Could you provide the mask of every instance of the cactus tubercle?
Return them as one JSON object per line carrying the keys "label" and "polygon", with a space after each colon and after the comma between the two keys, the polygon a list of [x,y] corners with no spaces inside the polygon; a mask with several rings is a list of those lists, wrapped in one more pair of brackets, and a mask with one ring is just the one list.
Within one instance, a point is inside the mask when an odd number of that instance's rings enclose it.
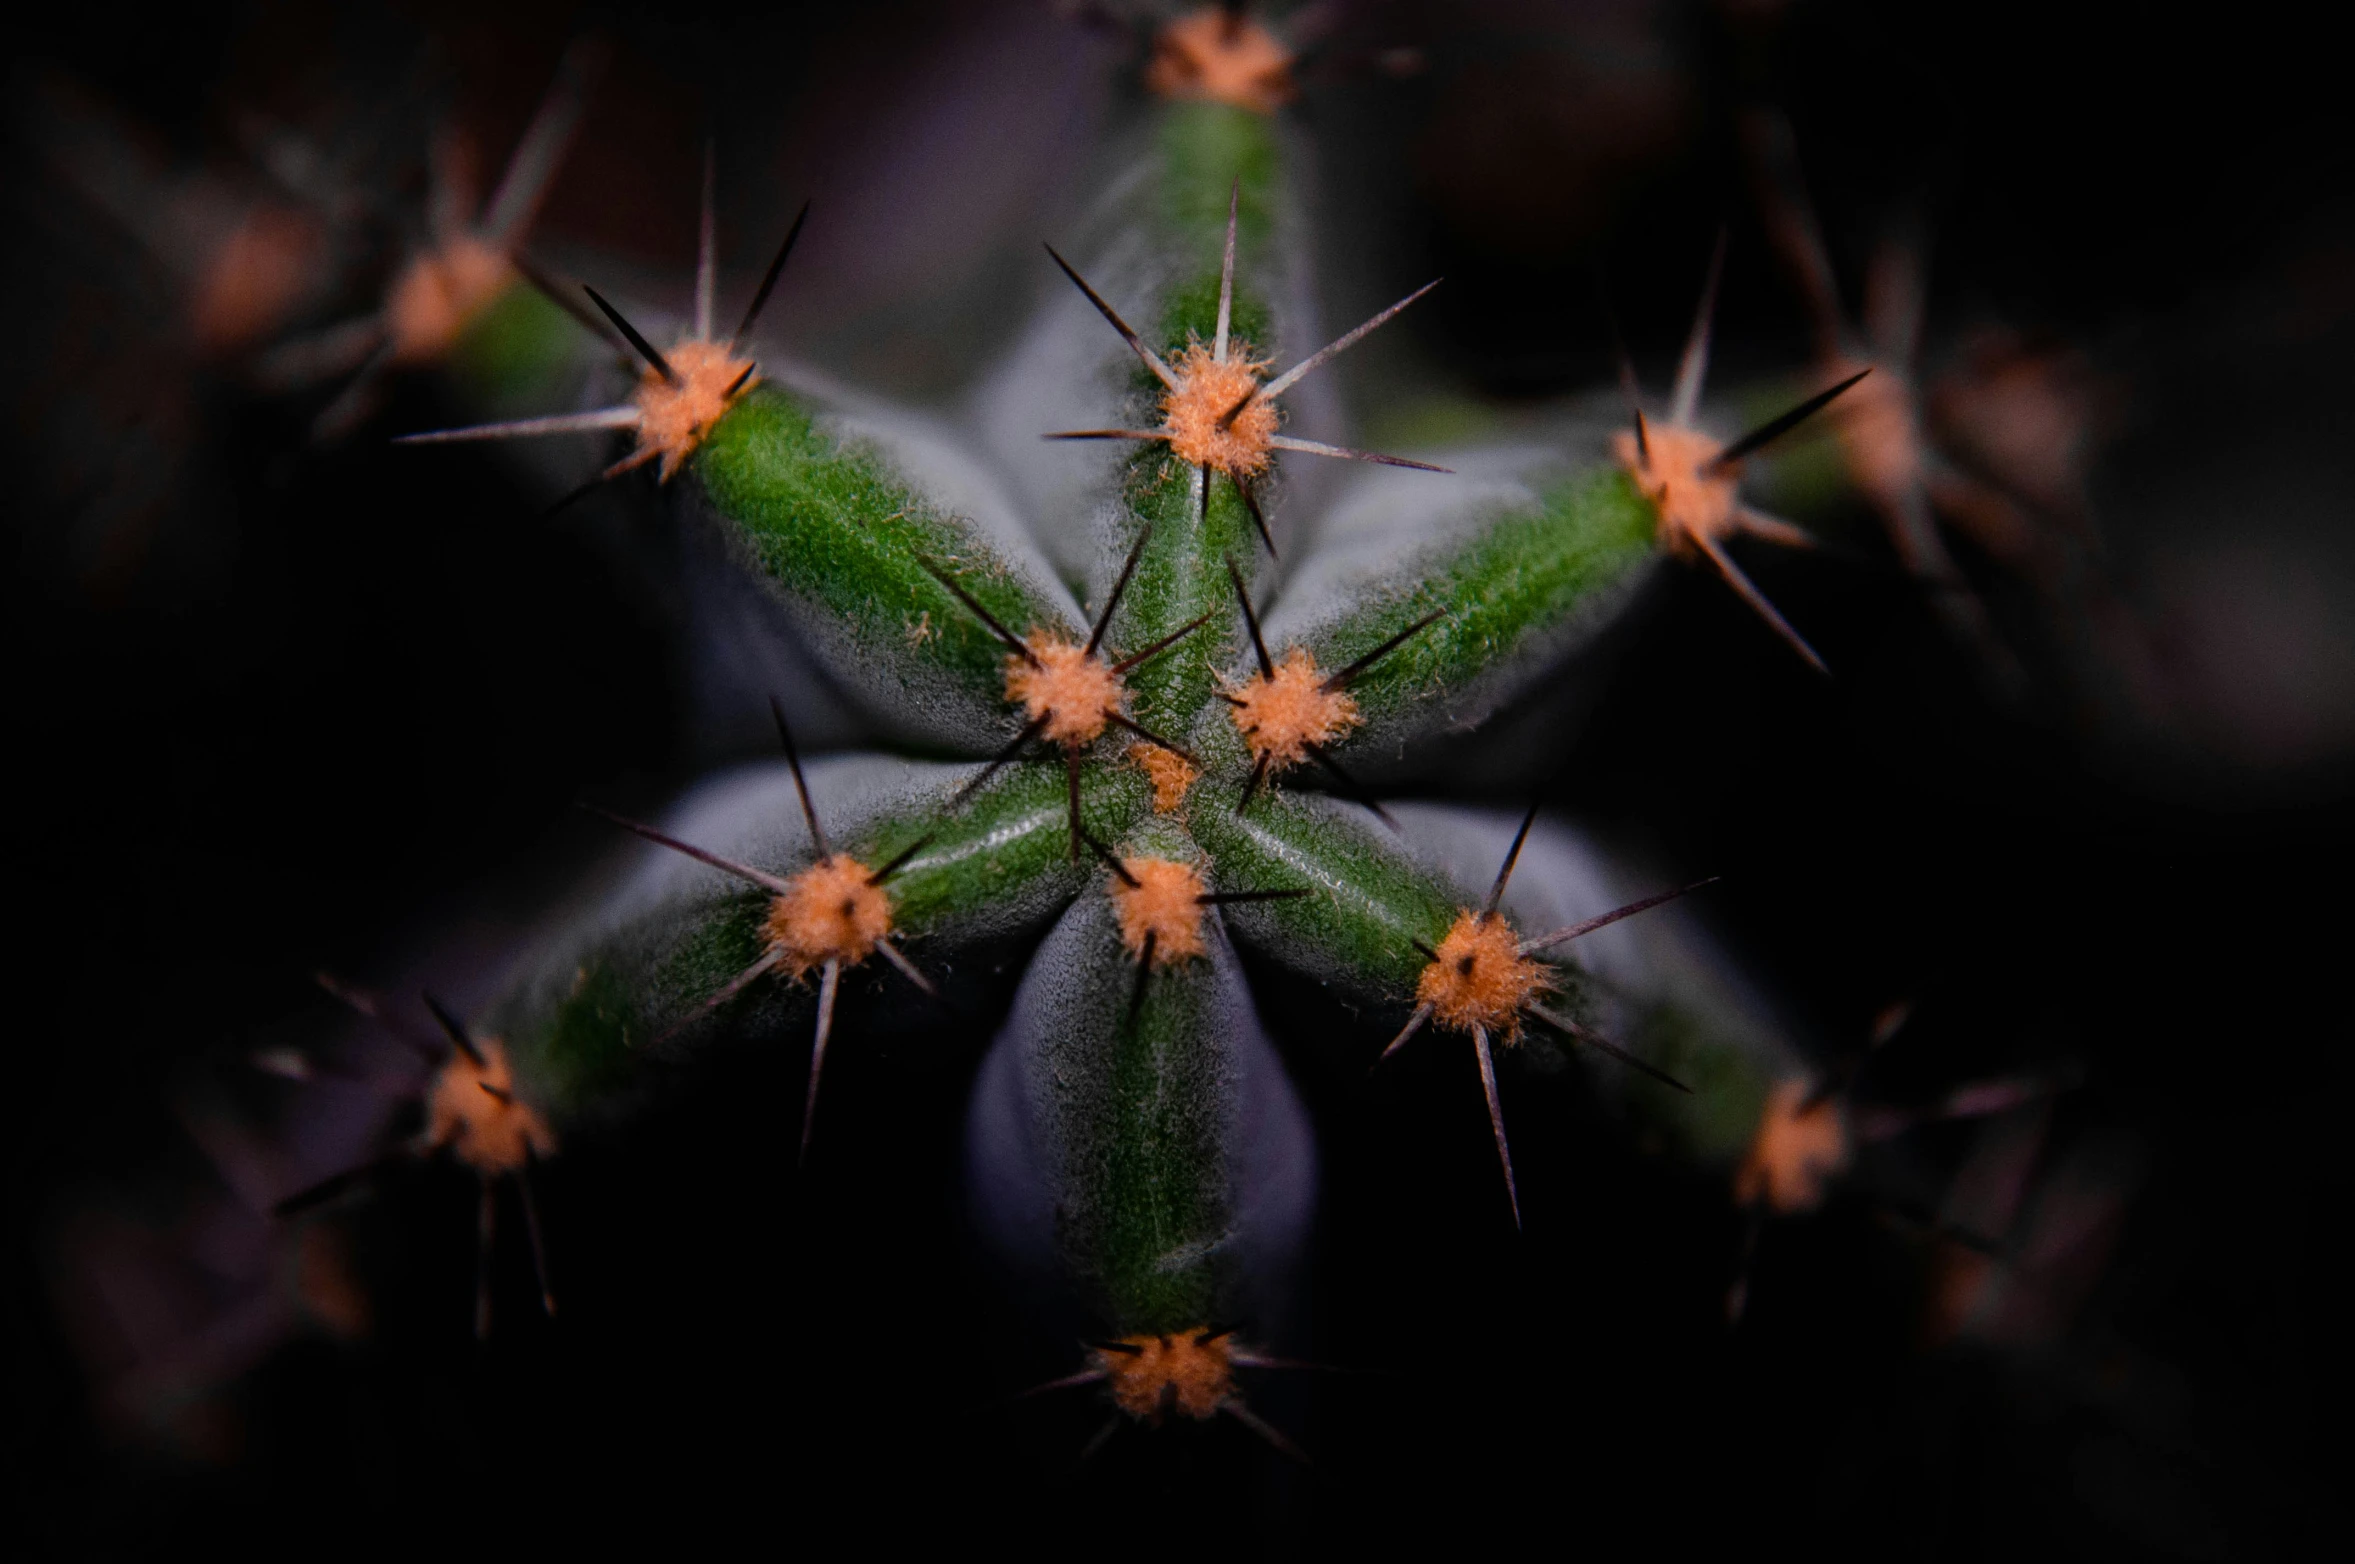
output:
{"label": "cactus tubercle", "polygon": [[586,283],[581,289],[619,337],[618,341],[573,301],[550,289],[566,309],[619,346],[624,340],[645,366],[627,401],[605,409],[433,431],[400,437],[395,444],[430,444],[538,437],[551,434],[631,430],[636,438],[633,450],[559,503],[559,508],[605,481],[657,461],[659,479],[666,484],[703,446],[723,419],[760,383],[755,362],[736,353],[736,344],[751,334],[808,217],[809,203],[802,206],[733,335],[717,338],[711,318],[716,259],[711,169],[707,160],[698,269],[697,311],[692,330],[663,353],[610,302]]}
{"label": "cactus tubercle", "polygon": [[699,861],[771,893],[772,901],[762,924],[764,947],[759,957],[671,1027],[658,1042],[717,1011],[757,981],[780,969],[797,981],[813,968],[821,972],[816,1025],[799,1154],[806,1160],[842,971],[879,952],[923,993],[936,994],[934,984],[891,942],[892,906],[883,886],[934,839],[928,834],[873,871],[853,856],[831,851],[802,770],[797,748],[780,704],[771,703],[804,818],[820,860],[788,880],[720,856],[627,818],[585,803],[582,807],[660,846]]}
{"label": "cactus tubercle", "polygon": [[1471,1036],[1515,1227],[1521,1224],[1516,1183],[1495,1071],[1492,1045],[1518,1042],[1525,1020],[1539,1021],[1573,1041],[1591,1046],[1689,1096],[1692,1088],[1580,1023],[1544,1007],[1538,999],[1556,987],[1553,966],[1529,958],[1681,896],[1690,886],[1662,893],[1531,939],[1520,939],[1498,910],[1539,810],[1534,803],[1524,816],[1481,909],[1461,908],[1438,947],[1415,943],[1427,960],[1415,986],[1416,1009],[1376,1062],[1380,1065],[1430,1024]]}
{"label": "cactus tubercle", "polygon": [[863,963],[893,931],[891,901],[869,867],[848,855],[835,853],[792,877],[787,891],[775,897],[762,927],[785,975],[797,979],[830,961],[850,967]]}

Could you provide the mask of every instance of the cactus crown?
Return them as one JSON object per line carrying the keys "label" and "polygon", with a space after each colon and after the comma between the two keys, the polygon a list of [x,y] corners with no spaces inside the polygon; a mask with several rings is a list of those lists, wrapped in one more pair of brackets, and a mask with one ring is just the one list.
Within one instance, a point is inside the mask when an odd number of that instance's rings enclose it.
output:
{"label": "cactus crown", "polygon": [[[1557,466],[1380,563],[1312,592],[1319,555],[1277,556],[1283,462],[1306,455],[1411,470],[1380,480],[1460,508],[1440,464],[1315,440],[1287,427],[1289,392],[1430,291],[1428,283],[1279,372],[1286,321],[1263,290],[1282,200],[1277,142],[1264,119],[1218,102],[1162,110],[1157,211],[1144,225],[1170,261],[1150,335],[1051,246],[1048,255],[1139,366],[1113,419],[1047,438],[1125,442],[1094,544],[1101,575],[1066,581],[1015,528],[985,526],[925,492],[891,431],[868,432],[760,377],[750,338],[810,212],[797,215],[732,336],[716,334],[713,187],[707,162],[693,319],[663,348],[593,286],[576,317],[640,363],[625,398],[601,409],[435,431],[416,442],[629,432],[633,445],[591,482],[652,465],[683,526],[709,529],[882,741],[963,757],[949,766],[882,755],[804,769],[783,704],[775,712],[786,772],[744,781],[661,826],[595,810],[660,851],[614,908],[556,933],[492,1012],[501,1038],[435,1090],[435,1133],[488,1173],[513,1171],[556,1146],[547,1127],[629,1091],[641,1058],[690,1052],[721,1030],[811,1029],[800,1152],[811,1155],[824,1065],[841,1016],[856,1017],[873,956],[929,996],[959,951],[983,940],[1038,942],[997,1049],[1021,1143],[975,1153],[1020,1159],[1049,1202],[1062,1283],[1114,1330],[1083,1375],[1135,1419],[1231,1414],[1281,1442],[1234,1395],[1233,1370],[1264,1363],[1216,1327],[1267,1282],[1243,1258],[1266,1200],[1250,1184],[1247,1127],[1275,1112],[1307,1135],[1254,1013],[1239,946],[1403,1019],[1384,1060],[1426,1029],[1470,1040],[1513,1220],[1521,1217],[1496,1062],[1536,1025],[1683,1090],[1671,1073],[1604,1035],[1569,943],[1681,894],[1672,891],[1525,937],[1513,874],[1538,819],[1532,807],[1481,901],[1443,870],[1428,838],[1375,798],[1356,765],[1421,750],[1527,691],[1593,632],[1656,553],[1707,553],[1743,517],[1732,464],[1813,406],[1727,447],[1688,426],[1706,350],[1706,303],[1670,422],[1565,478]],[[1164,35],[1247,52],[1226,18]],[[1222,57],[1202,56],[1206,95],[1232,98]],[[815,1021],[792,1019],[814,977]]]}

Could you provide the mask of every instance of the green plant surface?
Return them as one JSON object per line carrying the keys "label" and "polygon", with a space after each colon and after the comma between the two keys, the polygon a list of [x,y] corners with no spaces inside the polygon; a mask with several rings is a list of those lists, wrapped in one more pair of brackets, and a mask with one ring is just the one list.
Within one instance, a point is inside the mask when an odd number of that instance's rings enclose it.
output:
{"label": "green plant surface", "polygon": [[831,667],[857,686],[910,708],[951,707],[942,727],[971,731],[977,752],[1002,696],[1007,650],[927,567],[947,572],[1015,636],[1038,630],[1076,633],[1050,592],[995,553],[969,524],[934,507],[897,481],[874,452],[846,445],[827,434],[794,398],[764,386],[745,398],[719,423],[695,460],[696,473],[713,507],[735,528],[759,577],[781,595]]}
{"label": "green plant surface", "polygon": [[1468,686],[1520,652],[1527,640],[1554,632],[1652,556],[1654,525],[1652,509],[1618,470],[1605,470],[1557,486],[1545,494],[1537,512],[1506,515],[1464,546],[1431,560],[1413,586],[1343,622],[1317,651],[1321,666],[1343,666],[1430,611],[1444,611],[1443,617],[1357,681],[1350,690],[1369,721],[1379,722],[1442,693]]}
{"label": "green plant surface", "polygon": [[469,324],[452,350],[448,367],[457,384],[495,415],[546,405],[550,398],[560,396],[588,358],[602,356],[602,351],[567,314],[533,287],[519,282],[509,286]]}
{"label": "green plant surface", "polygon": [[1301,605],[1280,596],[1266,615],[1272,649],[1304,643],[1323,669],[1341,669],[1428,615],[1440,616],[1349,686],[1365,726],[1347,742],[1360,749],[1399,747],[1479,720],[1534,682],[1620,607],[1657,555],[1655,511],[1619,469],[1607,466],[1555,479],[1521,504],[1490,503],[1479,523],[1429,544],[1394,550],[1386,564],[1353,572],[1339,591],[1328,588]]}
{"label": "green plant surface", "polygon": [[1207,1254],[1229,1219],[1221,1135],[1219,1047],[1209,973],[1201,962],[1153,974],[1132,1017],[1128,1009],[1132,968],[1105,918],[1083,918],[1090,971],[1102,977],[1056,1017],[1067,1043],[1049,1052],[1064,1099],[1056,1104],[1064,1151],[1063,1183],[1092,1195],[1069,1209],[1065,1230],[1083,1274],[1100,1290],[1109,1314],[1128,1330],[1179,1330],[1208,1319],[1218,1306]]}
{"label": "green plant surface", "polygon": [[[1246,1098],[1282,1092],[1279,1068],[1257,1022],[1240,969],[1212,920],[1206,954],[1156,969],[1139,987],[1137,962],[1120,938],[1104,883],[1080,897],[1039,948],[991,1060],[1012,1073],[997,1089],[1017,1101],[1026,1124],[1015,1147],[996,1147],[997,1154],[1033,1164],[1072,1283],[1089,1308],[1127,1333],[1197,1329],[1248,1294],[1251,1278],[1238,1274],[1255,1237],[1237,1184],[1253,1161],[1253,1119]],[[1181,833],[1149,824],[1121,848],[1125,854],[1193,854]]]}
{"label": "green plant surface", "polygon": [[1264,245],[1274,231],[1280,179],[1278,138],[1275,123],[1267,117],[1221,103],[1178,103],[1161,110],[1157,132],[1159,211],[1167,244],[1180,247],[1191,271],[1216,273],[1231,193],[1236,193],[1239,247]]}
{"label": "green plant surface", "polygon": [[639,1008],[646,989],[625,968],[593,957],[576,968],[571,982],[548,994],[540,1006],[508,1004],[509,1036],[517,1076],[565,1112],[577,1114],[628,1083],[638,1047],[652,1036]]}
{"label": "green plant surface", "polygon": [[[761,956],[771,893],[682,856],[657,857],[617,909],[548,952],[494,1016],[498,1030],[518,1047],[518,1072],[570,1106],[622,1081],[628,1058],[651,1045]],[[913,956],[1045,922],[1081,887],[1090,871],[1070,861],[1062,766],[1027,764],[1009,768],[957,806],[948,782],[973,767],[908,774],[871,768],[861,779],[872,793],[900,795],[860,816],[847,809],[838,848],[877,868],[916,848],[887,883],[896,935],[908,941]],[[720,807],[692,807],[667,824],[684,839],[750,868],[788,879],[815,859],[786,776],[773,767],[757,785],[740,785]],[[1104,776],[1083,801],[1090,830],[1118,840],[1146,808],[1146,784],[1133,770]],[[799,1007],[785,981],[771,977],[713,1017],[710,1026],[736,1024]],[[690,1028],[680,1039],[689,1044],[704,1028]]]}
{"label": "green plant surface", "polygon": [[1671,1002],[1651,1006],[1628,1035],[1628,1043],[1642,1055],[1693,1088],[1690,1094],[1647,1093],[1631,1101],[1639,1120],[1660,1130],[1686,1159],[1706,1166],[1729,1167],[1748,1149],[1761,1118],[1771,1086],[1780,1075],[1794,1072],[1794,1060],[1778,1061],[1755,1046],[1743,1046],[1703,1012]]}
{"label": "green plant surface", "polygon": [[[928,842],[890,882],[899,927],[911,934],[955,940],[966,926],[1043,893],[1070,894],[1086,870],[1072,865],[1063,766],[1059,763],[1025,763],[1008,768],[959,809],[918,812],[872,827],[857,839],[861,861],[883,864],[920,838]],[[1082,795],[1083,825],[1101,839],[1118,840],[1147,806],[1147,784],[1133,768],[1093,765]]]}
{"label": "green plant surface", "polygon": [[1437,945],[1459,908],[1447,888],[1424,871],[1358,806],[1319,797],[1261,796],[1239,813],[1233,806],[1241,791],[1204,791],[1188,816],[1193,835],[1210,853],[1220,889],[1304,887],[1316,894],[1295,899],[1237,906],[1226,915],[1238,938],[1286,964],[1368,998],[1404,1002],[1427,959],[1414,944]]}

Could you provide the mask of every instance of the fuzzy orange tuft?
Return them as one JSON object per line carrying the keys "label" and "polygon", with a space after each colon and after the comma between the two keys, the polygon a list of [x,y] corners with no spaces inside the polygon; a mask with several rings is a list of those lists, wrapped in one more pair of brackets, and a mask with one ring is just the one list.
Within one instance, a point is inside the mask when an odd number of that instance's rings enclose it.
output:
{"label": "fuzzy orange tuft", "polygon": [[1296,764],[1306,757],[1310,746],[1330,744],[1350,732],[1360,720],[1355,700],[1345,692],[1326,690],[1312,655],[1303,646],[1289,648],[1272,679],[1257,673],[1234,691],[1233,721],[1256,761],[1265,758],[1272,773]]}
{"label": "fuzzy orange tuft", "polygon": [[1621,430],[1613,436],[1614,454],[1657,511],[1657,534],[1665,546],[1683,558],[1695,554],[1694,538],[1721,538],[1734,529],[1739,472],[1707,470],[1724,446],[1699,430],[1647,424],[1648,457],[1640,451],[1633,430]]}
{"label": "fuzzy orange tuft", "polygon": [[271,333],[294,311],[318,269],[326,240],[318,224],[307,217],[266,204],[252,208],[206,260],[192,287],[189,310],[191,330],[199,346],[213,352],[229,351]]}
{"label": "fuzzy orange tuft", "polygon": [[1154,744],[1138,743],[1128,748],[1127,758],[1142,770],[1152,786],[1155,812],[1164,815],[1177,812],[1182,806],[1187,792],[1199,775],[1199,770],[1182,756]]}
{"label": "fuzzy orange tuft", "polygon": [[1802,1107],[1812,1087],[1805,1078],[1793,1078],[1776,1083],[1771,1089],[1755,1135],[1735,1178],[1735,1199],[1744,1206],[1764,1202],[1778,1213],[1789,1214],[1812,1209],[1821,1202],[1827,1181],[1847,1166],[1850,1150],[1846,1123],[1835,1098]]}
{"label": "fuzzy orange tuft", "polygon": [[[1856,483],[1873,502],[1886,508],[1900,507],[1923,480],[1922,445],[1910,386],[1904,375],[1882,372],[1858,382],[1827,412]],[[1872,366],[1839,357],[1831,367],[1841,380]]]}
{"label": "fuzzy orange tuft", "polygon": [[394,282],[383,313],[394,363],[410,365],[438,360],[513,280],[515,275],[504,253],[472,237],[462,237],[415,257]]}
{"label": "fuzzy orange tuft", "polygon": [[1468,909],[1461,911],[1436,950],[1438,959],[1427,964],[1417,981],[1417,1004],[1430,1006],[1436,1024],[1461,1031],[1482,1028],[1498,1041],[1509,1043],[1520,1037],[1522,1007],[1547,986],[1545,965],[1520,956],[1518,936],[1501,916],[1485,917]]}
{"label": "fuzzy orange tuft", "polygon": [[1111,716],[1120,712],[1125,693],[1119,679],[1101,657],[1047,632],[1035,631],[1024,640],[1036,662],[1009,655],[1005,683],[1007,699],[1023,704],[1030,721],[1048,718],[1040,736],[1051,742],[1074,746],[1092,742],[1102,734]]}
{"label": "fuzzy orange tuft", "polygon": [[1095,1355],[1106,1374],[1115,1403],[1132,1417],[1157,1424],[1171,1411],[1199,1420],[1212,1418],[1233,1394],[1233,1354],[1227,1336],[1204,1342],[1196,1331],[1173,1336],[1133,1335],[1121,1339],[1125,1345],[1138,1349],[1134,1353],[1098,1348]]}
{"label": "fuzzy orange tuft", "polygon": [[639,410],[638,454],[647,459],[659,452],[659,477],[666,482],[703,442],[721,417],[759,380],[752,375],[730,395],[729,389],[751,366],[751,360],[734,356],[731,345],[692,340],[679,343],[665,355],[681,382],[675,386],[649,367],[632,398]]}
{"label": "fuzzy orange tuft", "polygon": [[1209,346],[1196,341],[1171,365],[1179,383],[1162,396],[1163,432],[1174,455],[1191,466],[1209,465],[1237,479],[1252,479],[1268,467],[1270,440],[1278,428],[1278,409],[1267,399],[1255,399],[1226,426],[1220,423],[1229,410],[1258,384],[1267,363],[1249,358],[1247,344],[1233,343],[1226,361],[1216,361]]}
{"label": "fuzzy orange tuft", "polygon": [[809,867],[793,878],[788,892],[774,898],[764,926],[770,947],[780,953],[787,975],[796,978],[832,959],[850,967],[864,961],[892,928],[891,905],[885,891],[869,883],[870,869],[846,854],[836,854]]}
{"label": "fuzzy orange tuft", "polygon": [[1205,7],[1181,16],[1168,23],[1155,38],[1152,58],[1145,75],[1147,89],[1166,98],[1210,100],[1268,115],[1293,98],[1295,90],[1291,75],[1292,55],[1269,30],[1222,7]]}
{"label": "fuzzy orange tuft", "polygon": [[1148,934],[1154,937],[1156,968],[1205,954],[1202,928],[1203,908],[1197,899],[1204,893],[1204,884],[1194,867],[1176,860],[1139,857],[1121,860],[1124,870],[1139,883],[1133,886],[1116,876],[1109,887],[1124,944],[1132,956],[1141,955]]}
{"label": "fuzzy orange tuft", "polygon": [[542,1117],[516,1094],[511,1068],[502,1041],[492,1037],[475,1043],[483,1061],[479,1066],[462,1052],[453,1054],[436,1075],[428,1095],[426,1140],[432,1146],[449,1148],[457,1158],[485,1174],[505,1174],[523,1168],[528,1153],[544,1156],[554,1152],[556,1140]]}

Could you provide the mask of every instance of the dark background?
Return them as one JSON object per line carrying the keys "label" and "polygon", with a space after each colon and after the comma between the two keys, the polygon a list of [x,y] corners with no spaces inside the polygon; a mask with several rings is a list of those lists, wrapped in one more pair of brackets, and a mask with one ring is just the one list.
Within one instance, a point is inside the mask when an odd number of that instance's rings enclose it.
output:
{"label": "dark background", "polygon": [[[152,1439],[100,1415],[56,1285],[59,1244],[93,1206],[168,1215],[209,1173],[174,1106],[264,1041],[316,1037],[336,1022],[313,968],[391,976],[456,930],[506,932],[602,842],[569,815],[576,794],[651,801],[720,756],[686,724],[664,601],[626,570],[627,508],[563,528],[495,461],[411,461],[375,436],[447,417],[423,378],[344,447],[307,449],[308,402],[260,396],[163,342],[154,280],[20,152],[10,167],[5,699],[14,893],[6,1322],[10,1525],[36,1555],[144,1556],[201,1543],[271,1554],[971,1544],[1061,1553],[1748,1546],[1927,1555],[2309,1556],[2347,1529],[2330,1436],[2349,1368],[2332,1265],[2345,1236],[2347,748],[2234,745],[2197,726],[2127,732],[2075,697],[2049,627],[1988,581],[2040,680],[2026,702],[1999,706],[1899,582],[1865,564],[1767,564],[1763,583],[1842,673],[1828,685],[1770,654],[1740,607],[1703,580],[1670,582],[1626,636],[1612,693],[1561,758],[1559,802],[1725,879],[1707,916],[1827,1051],[1904,997],[1918,1016],[1879,1084],[1898,1100],[2006,1068],[2069,1065],[2054,1143],[2127,1146],[2132,1195],[2102,1278],[2064,1330],[2016,1350],[1924,1343],[1928,1210],[1966,1141],[1932,1134],[1761,1245],[1744,1324],[1722,1322],[1742,1230],[1720,1187],[1635,1155],[1575,1072],[1513,1088],[1526,1234],[1503,1221],[1477,1102],[1431,1062],[1369,1087],[1357,1068],[1380,1018],[1330,1045],[1325,1013],[1270,973],[1264,989],[1324,1142],[1327,1193],[1300,1356],[1365,1370],[1265,1385],[1253,1402],[1315,1455],[1295,1472],[1227,1425],[1124,1434],[1079,1467],[1100,1407],[1002,1397],[1069,1367],[1070,1344],[1030,1339],[960,1235],[957,1127],[986,1024],[844,1050],[829,1077],[829,1152],[792,1174],[802,1063],[786,1052],[720,1058],[623,1134],[573,1146],[543,1186],[565,1315],[537,1319],[519,1246],[503,1252],[501,1329],[486,1352],[468,1334],[472,1186],[447,1167],[416,1170],[347,1218],[374,1319],[364,1342],[289,1341],[188,1427]],[[1713,228],[1732,224],[1719,374],[1792,373],[1806,338],[1752,215],[1729,116],[1755,98],[1790,112],[1838,258],[1852,270],[1887,212],[1918,199],[1934,217],[1932,331],[1992,315],[2081,348],[2119,392],[2094,484],[2131,589],[2137,537],[2245,527],[2269,504],[2314,514],[2327,566],[2348,500],[2349,103],[2320,38],[2247,16],[1827,3],[1786,7],[1354,7],[1297,112],[1319,147],[1336,317],[1447,273],[1376,367],[1514,404],[1597,385],[1612,372],[1590,280],[1601,258],[1646,377],[1664,382]],[[839,186],[914,113],[1024,116],[1039,36],[1108,80],[1121,40],[1035,6],[769,7],[759,14],[404,7],[328,15],[260,4],[72,12],[12,40],[22,70],[60,63],[186,156],[228,157],[235,103],[396,102],[431,36],[456,105],[503,148],[574,24],[600,23],[617,56],[546,229],[684,275],[701,119],[777,150],[780,188]],[[126,472],[162,474],[135,549],[94,571],[75,530]],[[1027,243],[1075,198],[1051,185],[1072,154],[986,215]],[[129,388],[103,439],[54,413],[100,377]],[[994,285],[980,240],[933,304]],[[921,392],[952,370],[912,354],[885,372]]]}

